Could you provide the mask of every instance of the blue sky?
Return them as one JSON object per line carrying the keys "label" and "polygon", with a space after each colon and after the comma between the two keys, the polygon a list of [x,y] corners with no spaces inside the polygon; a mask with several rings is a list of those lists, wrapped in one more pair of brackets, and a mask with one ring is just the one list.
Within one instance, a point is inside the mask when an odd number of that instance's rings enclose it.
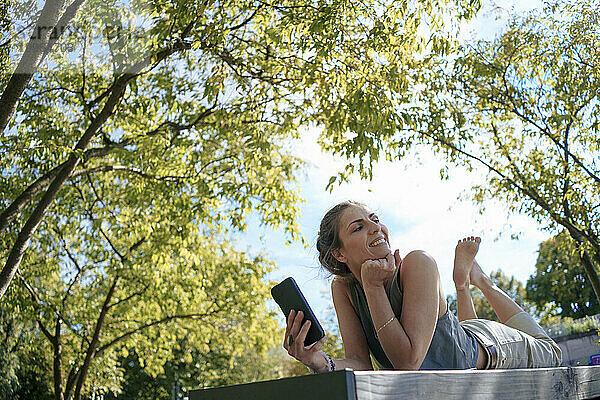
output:
{"label": "blue sky", "polygon": [[[301,233],[310,244],[306,249],[299,242],[286,247],[286,237],[283,233],[260,227],[254,218],[250,219],[247,234],[236,236],[237,248],[249,249],[251,253],[261,252],[277,263],[278,269],[268,277],[278,282],[288,276],[294,277],[320,320],[325,321],[332,304],[327,276],[319,266],[315,244],[320,219],[329,208],[341,201],[351,199],[365,203],[379,215],[381,221],[389,227],[392,247],[399,249],[402,256],[415,249],[426,250],[436,259],[445,294],[454,294],[452,271],[454,248],[458,240],[465,236],[475,235],[483,238],[477,259],[486,272],[499,269],[524,283],[534,271],[539,244],[550,237],[551,233],[540,230],[538,224],[526,216],[510,215],[500,202],[486,202],[484,211],[469,200],[470,187],[486,178],[486,170],[480,169],[470,173],[458,168],[450,168],[448,180],[441,181],[439,171],[444,165],[443,160],[424,147],[399,162],[382,162],[375,167],[372,181],[361,181],[357,176],[346,184],[335,186],[331,193],[325,191],[329,178],[343,168],[344,162],[322,152],[316,142],[318,131],[314,129],[304,132],[294,151],[309,164],[299,182],[301,195],[306,201],[301,207],[298,221]],[[498,1],[493,3],[486,2],[478,18],[463,29],[463,38],[484,37],[488,39],[499,33],[507,20],[508,12],[521,12],[540,6],[539,2]],[[510,239],[517,234],[519,239]]]}

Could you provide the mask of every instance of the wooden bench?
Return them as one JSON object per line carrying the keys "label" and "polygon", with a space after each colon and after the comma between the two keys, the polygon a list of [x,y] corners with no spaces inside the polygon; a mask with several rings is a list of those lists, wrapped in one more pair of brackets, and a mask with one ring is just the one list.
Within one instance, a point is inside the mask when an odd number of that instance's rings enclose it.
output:
{"label": "wooden bench", "polygon": [[320,400],[382,400],[419,399],[428,400],[437,398],[450,400],[469,399],[519,400],[524,399],[600,399],[600,366],[588,367],[563,367],[557,368],[483,371],[479,370],[457,370],[405,372],[401,371],[357,371],[347,370],[222,387],[190,391],[189,400]]}

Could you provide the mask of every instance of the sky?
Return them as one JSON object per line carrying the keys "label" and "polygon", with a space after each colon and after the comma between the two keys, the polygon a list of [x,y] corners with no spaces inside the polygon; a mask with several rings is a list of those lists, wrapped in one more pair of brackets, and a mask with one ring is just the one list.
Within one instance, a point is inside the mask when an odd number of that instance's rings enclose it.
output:
{"label": "sky", "polygon": [[[321,217],[335,204],[350,199],[364,203],[376,213],[389,230],[392,249],[399,249],[402,257],[414,249],[424,250],[433,256],[437,263],[445,295],[455,294],[452,276],[454,249],[459,238],[478,235],[483,239],[476,259],[486,272],[501,269],[503,273],[524,283],[534,271],[539,243],[551,237],[551,233],[539,229],[539,225],[529,217],[509,214],[501,202],[486,202],[483,211],[469,199],[470,187],[486,179],[486,171],[480,168],[472,172],[450,167],[448,180],[440,180],[440,169],[445,166],[444,161],[426,148],[421,148],[401,161],[381,162],[374,168],[372,181],[362,181],[356,176],[348,183],[334,186],[331,193],[325,190],[330,177],[344,168],[344,160],[322,152],[316,141],[318,129],[306,129],[294,151],[308,163],[299,180],[300,196],[306,200],[300,207],[298,221],[300,232],[308,242],[308,248],[297,242],[286,246],[286,234],[259,226],[257,217],[250,217],[247,233],[235,237],[236,247],[254,253],[261,252],[276,263],[277,267],[267,278],[278,282],[289,276],[294,277],[319,320],[323,323],[331,317],[330,279],[318,263],[315,244]],[[507,20],[508,12],[521,12],[540,6],[539,2],[498,1],[493,3],[486,2],[478,18],[463,29],[463,38],[483,37],[489,39],[500,32]]]}

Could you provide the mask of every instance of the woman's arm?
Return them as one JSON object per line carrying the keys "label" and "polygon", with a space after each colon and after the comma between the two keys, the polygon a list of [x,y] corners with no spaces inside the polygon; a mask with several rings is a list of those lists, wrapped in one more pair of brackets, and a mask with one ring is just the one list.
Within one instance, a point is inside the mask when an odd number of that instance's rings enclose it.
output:
{"label": "woman's arm", "polygon": [[[332,296],[344,345],[345,359],[334,359],[335,369],[340,370],[346,368],[351,368],[355,370],[371,370],[372,366],[366,341],[360,322],[351,303],[347,284],[340,279],[334,278],[332,285]],[[318,351],[326,341],[325,337],[309,348],[305,348],[302,344],[308,332],[310,320],[301,325],[303,316],[300,311],[297,315],[293,310],[288,317],[285,340],[283,345],[290,355],[311,369],[317,372],[325,372],[329,370],[328,360]],[[288,335],[292,335],[292,346],[288,345]]]}
{"label": "woman's arm", "polygon": [[361,274],[363,285],[369,308],[375,328],[378,332],[378,338],[388,358],[396,369],[411,370],[419,369],[429,348],[438,318],[440,293],[439,286],[439,274],[435,261],[426,253],[419,251],[415,251],[408,254],[402,262],[398,276],[400,286],[403,293],[403,302],[401,318],[390,320],[395,316],[385,291],[385,281],[384,276],[393,274],[395,261],[393,256],[389,255],[386,259],[369,261],[365,262],[361,269]]}
{"label": "woman's arm", "polygon": [[331,285],[332,291],[332,296],[344,347],[345,359],[341,360],[336,360],[336,369],[351,368],[357,370],[373,370],[372,366],[367,343],[360,321],[350,300],[350,295],[347,283],[343,280],[338,278],[334,278]]}

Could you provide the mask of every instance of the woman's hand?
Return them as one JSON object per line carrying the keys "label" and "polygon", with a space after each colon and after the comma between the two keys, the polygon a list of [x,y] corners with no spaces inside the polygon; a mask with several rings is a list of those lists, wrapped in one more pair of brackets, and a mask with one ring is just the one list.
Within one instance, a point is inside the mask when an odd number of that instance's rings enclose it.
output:
{"label": "woman's hand", "polygon": [[389,253],[385,258],[373,260],[368,260],[363,263],[361,267],[361,277],[363,288],[365,289],[373,287],[383,287],[388,280],[393,276],[396,269],[400,264],[401,260],[398,249],[396,249],[394,253]]}
{"label": "woman's hand", "polygon": [[302,311],[296,312],[292,309],[288,317],[283,346],[289,355],[293,357],[311,369],[318,372],[327,370],[327,362],[319,350],[327,341],[327,337],[325,336],[316,342],[309,346],[305,347],[304,342],[311,324],[309,320],[305,321],[302,325],[303,315]]}

